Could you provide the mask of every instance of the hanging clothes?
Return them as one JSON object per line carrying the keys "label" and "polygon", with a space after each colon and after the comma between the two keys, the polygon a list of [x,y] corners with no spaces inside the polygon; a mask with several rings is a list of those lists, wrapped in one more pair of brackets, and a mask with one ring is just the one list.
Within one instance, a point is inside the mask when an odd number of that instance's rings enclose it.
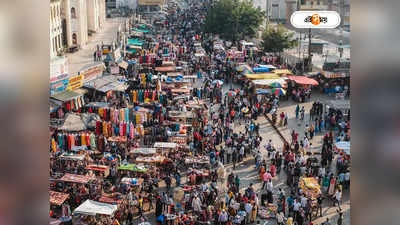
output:
{"label": "hanging clothes", "polygon": [[107,126],[106,122],[104,120],[102,124],[103,135],[106,137],[108,137]]}
{"label": "hanging clothes", "polygon": [[130,138],[133,139],[134,137],[134,127],[132,122],[130,122]]}
{"label": "hanging clothes", "polygon": [[119,127],[119,135],[122,136],[123,136],[123,122],[120,122]]}
{"label": "hanging clothes", "polygon": [[125,121],[129,122],[129,108],[125,108],[124,110],[125,116]]}
{"label": "hanging clothes", "polygon": [[83,132],[81,135],[81,146],[86,146],[86,136]]}
{"label": "hanging clothes", "polygon": [[55,152],[56,152],[57,148],[56,146],[56,142],[54,138],[52,138],[51,141],[52,151]]}
{"label": "hanging clothes", "polygon": [[96,135],[100,135],[101,131],[102,133],[101,128],[101,121],[96,121]]}
{"label": "hanging clothes", "polygon": [[90,142],[90,138],[89,133],[86,132],[84,135],[86,140],[85,139],[86,142],[86,144],[89,148],[91,144]]}
{"label": "hanging clothes", "polygon": [[96,137],[94,133],[91,133],[90,136],[90,145],[92,150],[95,149],[96,149]]}

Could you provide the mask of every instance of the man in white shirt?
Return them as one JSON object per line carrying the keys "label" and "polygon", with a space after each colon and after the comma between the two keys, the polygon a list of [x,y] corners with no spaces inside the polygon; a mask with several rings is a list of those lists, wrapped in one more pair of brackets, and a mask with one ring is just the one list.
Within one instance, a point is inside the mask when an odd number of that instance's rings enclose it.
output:
{"label": "man in white shirt", "polygon": [[192,207],[195,213],[195,214],[200,215],[201,211],[201,203],[200,199],[196,196],[195,197],[192,201]]}
{"label": "man in white shirt", "polygon": [[294,219],[296,220],[298,216],[299,211],[301,206],[301,203],[297,201],[299,200],[295,199],[293,206],[294,215]]}

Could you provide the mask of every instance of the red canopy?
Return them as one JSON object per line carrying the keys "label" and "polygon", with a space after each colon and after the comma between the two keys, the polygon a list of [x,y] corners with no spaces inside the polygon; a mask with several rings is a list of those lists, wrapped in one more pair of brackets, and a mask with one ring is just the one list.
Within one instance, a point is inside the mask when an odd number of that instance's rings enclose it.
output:
{"label": "red canopy", "polygon": [[292,80],[299,84],[308,85],[318,85],[318,82],[316,80],[303,76],[288,76],[288,79]]}

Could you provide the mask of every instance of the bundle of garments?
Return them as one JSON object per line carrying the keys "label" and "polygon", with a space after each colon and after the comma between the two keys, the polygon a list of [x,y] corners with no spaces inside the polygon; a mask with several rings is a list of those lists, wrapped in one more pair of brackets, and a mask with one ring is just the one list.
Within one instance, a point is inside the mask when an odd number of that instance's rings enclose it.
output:
{"label": "bundle of garments", "polygon": [[117,109],[105,107],[106,108],[100,107],[94,110],[93,109],[93,108],[89,108],[89,112],[93,113],[97,113],[100,117],[100,118],[106,122],[110,121],[114,124],[119,124],[120,121],[125,122],[133,122],[134,125],[139,124],[143,124],[148,121],[152,118],[152,113],[138,112],[133,108],[125,108]]}
{"label": "bundle of garments", "polygon": [[155,64],[156,62],[156,55],[154,54],[145,54],[147,55],[140,56],[139,59],[139,63],[142,64]]}
{"label": "bundle of garments", "polygon": [[124,136],[128,137],[132,139],[139,136],[144,136],[144,126],[141,124],[134,124],[133,122],[119,121],[118,123],[114,123],[110,121],[106,122],[107,121],[100,122],[102,121],[96,121],[96,135],[101,135],[101,134],[105,137]]}
{"label": "bundle of garments", "polygon": [[58,133],[56,137],[56,141],[53,136],[52,141],[52,145],[51,145],[54,152],[55,152],[56,142],[59,149],[64,150],[72,150],[74,146],[86,146],[89,148],[95,149],[96,147],[96,138],[95,134],[87,131],[83,132],[73,133]]}
{"label": "bundle of garments", "polygon": [[144,90],[140,89],[141,90],[134,90],[131,92],[132,96],[132,102],[136,103],[153,102],[157,101],[162,102],[165,97],[164,95],[159,92],[158,92],[155,90],[147,90],[149,89]]}
{"label": "bundle of garments", "polygon": [[83,96],[78,96],[68,101],[64,102],[64,110],[67,112],[74,111],[78,110],[84,106],[85,104]]}

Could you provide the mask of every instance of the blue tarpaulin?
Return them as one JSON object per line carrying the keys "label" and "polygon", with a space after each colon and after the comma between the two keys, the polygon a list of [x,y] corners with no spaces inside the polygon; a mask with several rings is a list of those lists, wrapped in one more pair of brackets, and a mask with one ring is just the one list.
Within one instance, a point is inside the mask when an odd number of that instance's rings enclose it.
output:
{"label": "blue tarpaulin", "polygon": [[254,73],[261,72],[270,72],[271,69],[266,67],[257,67],[253,68],[253,70]]}

